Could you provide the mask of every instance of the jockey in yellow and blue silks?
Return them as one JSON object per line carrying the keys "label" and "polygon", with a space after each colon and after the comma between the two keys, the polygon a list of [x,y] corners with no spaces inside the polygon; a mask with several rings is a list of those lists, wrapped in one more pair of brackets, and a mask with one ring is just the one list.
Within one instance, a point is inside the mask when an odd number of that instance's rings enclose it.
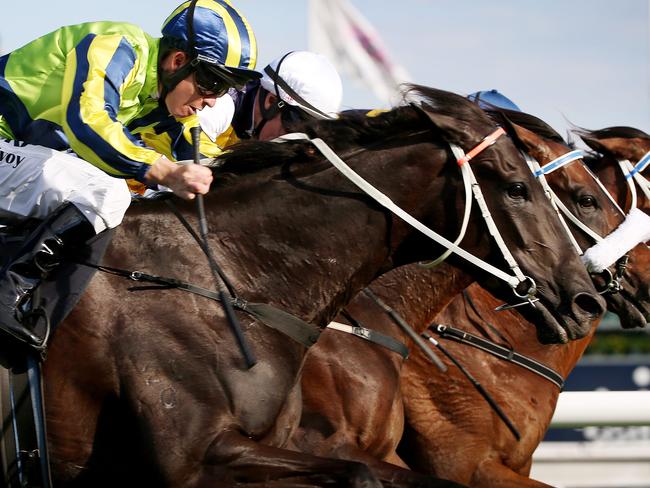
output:
{"label": "jockey in yellow and blue silks", "polygon": [[[133,178],[144,182],[149,166],[162,155],[149,149],[134,135],[148,127],[160,132],[169,131],[179,124],[159,100],[159,82],[164,93],[195,70],[196,76],[212,77],[210,66],[227,65],[227,70],[215,73],[226,86],[238,86],[258,76],[249,76],[256,61],[255,38],[246,21],[226,1],[198,1],[194,14],[195,49],[200,59],[195,67],[188,63],[172,75],[163,74],[159,68],[159,57],[172,48],[184,49],[188,44],[187,19],[190,11],[187,2],[176,9],[164,24],[162,40],[152,38],[138,27],[130,24],[110,22],[97,22],[64,27],[0,58],[0,136],[61,150],[70,147],[78,156],[115,176]],[[214,39],[209,29],[201,29],[204,24],[221,34]]]}
{"label": "jockey in yellow and blue silks", "polygon": [[44,347],[42,336],[21,321],[29,310],[32,292],[42,279],[58,267],[63,249],[85,241],[88,237],[120,223],[131,198],[125,180],[130,178],[151,186],[163,185],[185,199],[207,192],[212,179],[211,171],[201,165],[176,165],[173,152],[149,147],[140,133],[150,131],[175,135],[174,145],[179,148],[188,133],[183,124],[190,125],[198,110],[212,105],[231,88],[240,87],[262,75],[254,70],[257,54],[255,37],[246,19],[226,0],[194,0],[181,3],[163,23],[161,39],[154,39],[134,24],[113,22],[95,22],[63,27],[0,58],[0,225],[31,218],[44,220],[17,254],[11,257],[0,271],[0,330],[35,347]]}

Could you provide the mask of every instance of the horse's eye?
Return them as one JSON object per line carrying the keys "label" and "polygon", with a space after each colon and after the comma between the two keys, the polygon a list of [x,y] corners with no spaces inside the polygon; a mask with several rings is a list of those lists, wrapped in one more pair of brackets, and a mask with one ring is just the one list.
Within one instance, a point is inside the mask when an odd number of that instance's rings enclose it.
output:
{"label": "horse's eye", "polygon": [[510,198],[515,199],[523,199],[527,198],[527,190],[524,184],[520,183],[515,183],[508,188],[508,194]]}
{"label": "horse's eye", "polygon": [[581,196],[578,200],[578,204],[581,208],[585,209],[589,209],[597,207],[596,206],[596,200],[593,196],[589,195],[584,195],[586,196]]}

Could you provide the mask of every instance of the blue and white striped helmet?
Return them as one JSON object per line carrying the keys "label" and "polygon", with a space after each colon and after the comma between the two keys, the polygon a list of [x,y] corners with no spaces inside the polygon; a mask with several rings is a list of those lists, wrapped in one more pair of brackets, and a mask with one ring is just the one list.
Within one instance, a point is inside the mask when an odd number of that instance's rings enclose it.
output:
{"label": "blue and white striped helmet", "polygon": [[175,9],[162,25],[162,37],[172,41],[174,46],[187,52],[194,59],[223,69],[236,78],[251,79],[258,78],[262,75],[254,71],[257,60],[257,45],[255,36],[248,22],[231,4],[228,0],[193,0],[184,2]]}

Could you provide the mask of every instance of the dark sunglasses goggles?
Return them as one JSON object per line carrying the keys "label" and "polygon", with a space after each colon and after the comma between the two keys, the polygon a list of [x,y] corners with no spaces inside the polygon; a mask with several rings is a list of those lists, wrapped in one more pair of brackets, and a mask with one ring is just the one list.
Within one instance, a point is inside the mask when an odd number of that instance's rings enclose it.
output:
{"label": "dark sunglasses goggles", "polygon": [[[253,79],[253,76],[245,76],[237,74],[227,68],[217,64],[206,61],[200,55],[191,63],[195,74],[195,81],[200,94],[203,96],[214,96],[218,97],[222,96],[232,88],[240,90],[244,87],[244,85]],[[257,75],[256,71],[250,73]]]}

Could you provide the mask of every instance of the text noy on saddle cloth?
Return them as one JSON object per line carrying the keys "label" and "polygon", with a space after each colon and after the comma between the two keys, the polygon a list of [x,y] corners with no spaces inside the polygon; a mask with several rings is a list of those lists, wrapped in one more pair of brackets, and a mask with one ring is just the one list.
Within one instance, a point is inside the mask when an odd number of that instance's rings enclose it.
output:
{"label": "text noy on saddle cloth", "polygon": [[36,349],[45,349],[49,327],[41,327],[32,297],[44,279],[55,279],[63,257],[76,254],[92,237],[120,224],[134,192],[167,188],[186,200],[207,192],[213,177],[209,167],[174,163],[193,157],[190,129],[201,124],[201,154],[207,158],[219,154],[223,148],[245,138],[270,139],[286,133],[291,123],[310,117],[335,118],[341,103],[341,80],[335,69],[323,56],[303,51],[287,53],[266,66],[263,74],[254,70],[257,56],[256,38],[247,20],[226,0],[192,0],[183,3],[164,21],[161,38],[156,40],[131,23],[94,22],[60,28],[0,58],[0,226],[10,227],[28,220],[40,222],[17,251],[4,259],[0,273],[0,331]]}

